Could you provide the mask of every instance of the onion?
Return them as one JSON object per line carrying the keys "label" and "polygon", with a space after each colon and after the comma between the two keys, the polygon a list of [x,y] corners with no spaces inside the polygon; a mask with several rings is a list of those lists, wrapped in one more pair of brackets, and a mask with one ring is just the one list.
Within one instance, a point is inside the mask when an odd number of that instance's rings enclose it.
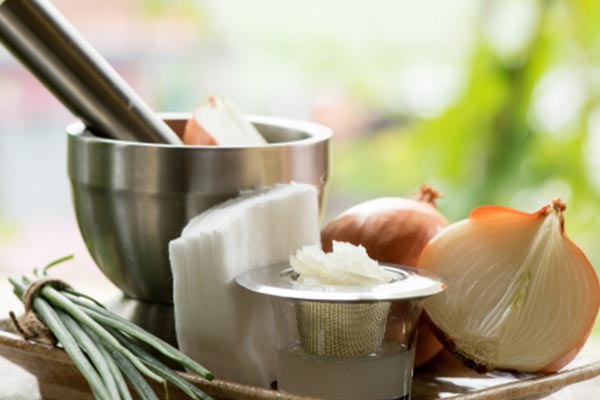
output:
{"label": "onion", "polygon": [[267,143],[260,133],[235,106],[232,102],[223,97],[211,96],[207,102],[197,107],[192,116],[186,124],[183,136],[183,142],[188,145],[204,145],[209,146],[213,145],[224,146],[261,146]]}
{"label": "onion", "polygon": [[573,359],[584,344],[593,326],[600,303],[600,291],[598,279],[586,256],[565,234],[563,213],[566,207],[561,200],[555,200],[534,213],[530,214],[503,207],[488,206],[475,209],[466,220],[453,224],[438,235],[427,245],[419,261],[419,266],[437,273],[447,282],[448,288],[444,293],[427,300],[425,306],[426,314],[440,340],[468,366],[481,372],[496,369],[547,373],[557,371]]}
{"label": "onion", "polygon": [[[365,247],[369,256],[379,262],[415,266],[423,249],[432,237],[449,224],[437,209],[435,201],[440,195],[428,185],[422,185],[419,192],[412,199],[396,198],[382,198],[364,202],[349,209],[328,224],[321,232],[323,251],[332,251],[332,241],[343,241]],[[419,321],[415,361],[415,368],[423,365],[443,349],[425,321]],[[403,333],[387,331],[385,340],[394,340],[394,335]],[[391,312],[399,313],[403,310],[395,309],[393,304]]]}

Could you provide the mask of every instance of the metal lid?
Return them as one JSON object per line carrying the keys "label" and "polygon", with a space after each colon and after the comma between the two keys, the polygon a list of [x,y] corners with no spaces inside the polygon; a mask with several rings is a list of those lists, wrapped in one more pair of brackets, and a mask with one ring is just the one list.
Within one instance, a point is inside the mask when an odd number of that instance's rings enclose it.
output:
{"label": "metal lid", "polygon": [[447,287],[440,278],[431,272],[410,267],[390,264],[380,264],[383,269],[395,275],[395,279],[389,283],[364,286],[318,285],[308,285],[295,281],[293,271],[287,262],[245,271],[236,277],[236,282],[241,286],[251,291],[272,296],[291,299],[321,301],[362,301],[369,302],[374,301],[407,300],[421,299],[442,292]]}

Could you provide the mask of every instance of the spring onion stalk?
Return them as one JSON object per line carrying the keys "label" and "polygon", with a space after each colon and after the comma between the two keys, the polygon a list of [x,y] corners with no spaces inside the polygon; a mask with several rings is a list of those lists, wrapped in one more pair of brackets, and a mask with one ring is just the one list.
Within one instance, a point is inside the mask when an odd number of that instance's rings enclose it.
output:
{"label": "spring onion stalk", "polygon": [[141,359],[151,368],[157,373],[176,386],[193,399],[209,400],[213,400],[213,398],[209,396],[198,388],[183,378],[149,353],[129,338],[117,331],[109,328],[109,332],[117,338],[121,343],[127,347],[137,356]]}
{"label": "spring onion stalk", "polygon": [[13,293],[20,299],[22,299],[23,294],[26,290],[26,286],[22,283],[18,281],[14,278],[12,277],[7,278],[13,287]]}
{"label": "spring onion stalk", "polygon": [[[76,340],[62,322],[57,313],[50,305],[47,301],[40,297],[36,297],[32,302],[32,306],[37,315],[41,318],[44,323],[52,332],[61,344],[73,362],[85,378],[96,397],[102,400],[112,400],[100,376],[84,354],[78,344]],[[24,285],[11,278],[9,280],[13,285],[16,291],[22,295],[25,289]]]}
{"label": "spring onion stalk", "polygon": [[44,266],[34,269],[34,275],[39,278],[40,278],[45,275],[48,270],[49,269],[53,267],[66,261],[72,260],[75,256],[71,254],[57,259],[52,261]]}
{"label": "spring onion stalk", "polygon": [[[46,277],[49,269],[53,267],[66,261],[72,260],[75,257],[72,255],[68,255],[58,259],[51,262],[45,266],[34,270],[34,274],[38,279],[42,279]],[[88,300],[100,307],[105,308],[103,305],[92,297],[82,293],[74,290],[70,288],[62,289],[63,292],[87,299]]]}
{"label": "spring onion stalk", "polygon": [[98,349],[104,358],[107,362],[109,368],[115,380],[121,399],[126,400],[133,400],[128,388],[127,383],[121,371],[112,356],[104,346],[100,345],[99,344]]}
{"label": "spring onion stalk", "polygon": [[84,311],[93,319],[104,325],[121,331],[147,344],[165,356],[177,362],[191,371],[196,373],[208,380],[211,380],[215,377],[205,368],[169,344],[155,337],[131,322],[113,313],[106,309],[98,307],[68,294],[65,294],[72,302],[85,309]]}
{"label": "spring onion stalk", "polygon": [[114,376],[111,371],[106,360],[102,355],[94,341],[89,337],[72,317],[63,311],[57,310],[56,312],[60,319],[76,340],[79,346],[87,355],[92,364],[94,365],[103,381],[106,388],[111,399],[118,400],[121,398],[116,383]]}
{"label": "spring onion stalk", "polygon": [[[158,400],[157,396],[146,381],[144,376],[163,384],[168,398],[167,381],[179,388],[192,399],[212,400],[212,398],[147,352],[142,345],[146,344],[190,370],[209,380],[214,377],[210,372],[172,346],[152,335],[136,325],[112,313],[93,298],[69,288],[55,287],[51,284],[44,286],[35,294],[32,303],[32,308],[41,321],[54,335],[89,384],[92,392],[97,399],[104,400],[132,399],[126,379],[142,400]],[[25,275],[19,279],[9,278],[16,296],[23,300],[28,287],[38,279],[45,279],[47,270],[60,263],[72,259],[71,255],[52,262],[45,266],[34,271],[35,278]]]}
{"label": "spring onion stalk", "polygon": [[[73,303],[88,309],[87,313],[96,321],[111,327],[121,330],[138,339],[144,342],[162,354],[181,364],[183,366],[205,378],[211,380],[215,377],[207,369],[169,344],[159,339],[127,320],[109,311],[95,300],[86,295],[82,295],[67,289],[62,294],[65,298]],[[73,258],[68,256],[60,259],[49,264],[43,268],[36,269],[35,273],[38,278],[42,278],[46,276],[47,270],[61,262]],[[91,301],[91,303],[81,301],[80,297]],[[55,292],[56,290],[49,288]]]}
{"label": "spring onion stalk", "polygon": [[72,360],[84,376],[92,389],[100,399],[104,399],[111,400],[111,399],[99,375],[83,353],[74,338],[66,328],[50,305],[40,297],[33,300],[33,307],[56,337]]}
{"label": "spring onion stalk", "polygon": [[121,353],[133,363],[138,370],[148,377],[160,383],[164,383],[164,380],[149,369],[136,357],[130,351],[125,348],[99,324],[55,289],[49,286],[45,286],[41,291],[43,296],[54,304],[67,312],[80,323],[87,327]]}
{"label": "spring onion stalk", "polygon": [[101,344],[112,357],[130,384],[136,392],[141,400],[160,400],[154,392],[141,373],[136,368],[130,360],[124,356],[117,350],[104,340],[98,338]]}

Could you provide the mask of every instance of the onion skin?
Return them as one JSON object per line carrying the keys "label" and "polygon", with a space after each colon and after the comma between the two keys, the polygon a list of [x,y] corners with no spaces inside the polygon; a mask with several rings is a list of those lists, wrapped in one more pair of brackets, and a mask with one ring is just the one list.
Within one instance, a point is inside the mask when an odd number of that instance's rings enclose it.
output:
{"label": "onion skin", "polygon": [[192,145],[215,146],[217,144],[213,137],[200,126],[196,120],[196,119],[193,115],[187,122],[185,126],[183,137],[183,143],[187,145]]}
{"label": "onion skin", "polygon": [[[196,118],[196,112],[194,112],[191,117],[186,123],[182,140],[184,144],[189,145],[217,146],[217,143],[213,136],[208,133],[198,122]],[[207,107],[216,108],[216,101],[213,95],[208,100],[207,105],[202,105],[199,107]]]}
{"label": "onion skin", "polygon": [[[481,373],[496,369],[511,371],[535,373],[552,373],[558,371],[572,361],[584,345],[592,330],[600,304],[600,286],[597,275],[582,250],[566,236],[564,228],[564,218],[563,213],[567,206],[558,198],[534,213],[526,213],[508,208],[495,206],[488,206],[480,207],[472,211],[468,219],[452,225],[430,242],[423,252],[418,263],[420,268],[429,269],[434,264],[440,265],[439,258],[444,255],[435,253],[440,241],[445,242],[445,246],[450,246],[451,241],[446,241],[445,235],[460,225],[471,224],[472,230],[476,230],[477,225],[486,224],[490,226],[494,226],[497,231],[503,231],[503,224],[518,223],[528,224],[540,222],[554,213],[558,216],[560,236],[567,248],[571,250],[569,268],[581,267],[580,273],[592,289],[589,300],[590,302],[585,304],[591,311],[595,311],[587,326],[583,325],[576,333],[580,335],[575,345],[561,354],[556,355],[556,359],[543,367],[532,370],[520,370],[513,368],[499,368],[492,363],[488,364],[475,359],[465,352],[458,349],[455,340],[436,325],[427,313],[427,306],[424,317],[439,341],[468,367]],[[463,241],[469,240],[462,236]],[[442,274],[441,270],[435,271]],[[458,240],[455,236],[452,240]]]}
{"label": "onion skin", "polygon": [[[594,327],[595,319],[590,324],[586,334],[582,338],[578,346],[569,352],[568,352],[552,363],[539,370],[540,373],[552,373],[561,369],[574,359],[585,344]],[[560,206],[561,226],[561,232],[563,235],[565,240],[576,249],[578,255],[588,266],[592,273],[595,277],[600,291],[600,284],[592,266],[583,252],[580,248],[565,235],[564,224],[564,218],[562,214],[566,207],[560,200],[554,200],[552,204],[543,208],[538,212],[542,211],[546,214],[550,211],[549,208],[551,206],[555,208]],[[600,297],[596,305],[596,310],[600,309]]]}
{"label": "onion skin", "polygon": [[426,312],[423,312],[422,321],[429,326],[431,331],[442,345],[448,351],[462,362],[467,367],[474,370],[479,373],[486,373],[493,369],[490,366],[475,362],[458,350],[456,349],[456,345],[452,338],[439,329],[430,319]]}
{"label": "onion skin", "polygon": [[[184,144],[189,145],[217,146],[216,140],[198,123],[196,117],[196,112],[194,112],[191,117],[186,123],[182,140]],[[216,100],[212,95],[208,100],[207,106],[214,108],[216,107]],[[199,107],[206,107],[204,104]]]}
{"label": "onion skin", "polygon": [[[363,246],[371,258],[380,262],[412,266],[416,266],[421,253],[431,238],[448,225],[448,221],[437,209],[435,201],[440,195],[428,185],[422,185],[418,194],[411,199],[395,198],[381,198],[362,203],[351,208],[326,225],[321,234],[322,247],[325,252],[331,252],[333,241],[343,241]],[[440,352],[443,347],[437,340],[427,324],[421,319],[418,325],[418,333],[415,358],[415,368],[422,366]],[[386,332],[386,340],[394,340],[395,332]],[[398,305],[392,304],[392,313],[402,311],[395,309]]]}

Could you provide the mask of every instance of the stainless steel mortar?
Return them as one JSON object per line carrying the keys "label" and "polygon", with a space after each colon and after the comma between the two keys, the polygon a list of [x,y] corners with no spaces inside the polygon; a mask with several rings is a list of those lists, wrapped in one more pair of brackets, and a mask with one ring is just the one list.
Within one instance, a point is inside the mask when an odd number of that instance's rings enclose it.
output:
{"label": "stainless steel mortar", "polygon": [[[318,124],[270,117],[250,117],[251,121],[270,143],[264,147],[225,147],[179,146],[122,141],[100,138],[86,131],[81,122],[68,126],[68,174],[71,182],[73,202],[80,230],[89,251],[102,272],[128,296],[135,299],[172,304],[172,280],[168,256],[168,242],[180,235],[181,231],[190,219],[210,207],[234,196],[243,190],[293,181],[313,184],[319,189],[321,213],[324,206],[330,174],[331,157],[330,150],[331,130]],[[189,116],[185,114],[164,114],[163,119],[180,137]],[[292,225],[298,216],[290,215],[288,223]]]}

